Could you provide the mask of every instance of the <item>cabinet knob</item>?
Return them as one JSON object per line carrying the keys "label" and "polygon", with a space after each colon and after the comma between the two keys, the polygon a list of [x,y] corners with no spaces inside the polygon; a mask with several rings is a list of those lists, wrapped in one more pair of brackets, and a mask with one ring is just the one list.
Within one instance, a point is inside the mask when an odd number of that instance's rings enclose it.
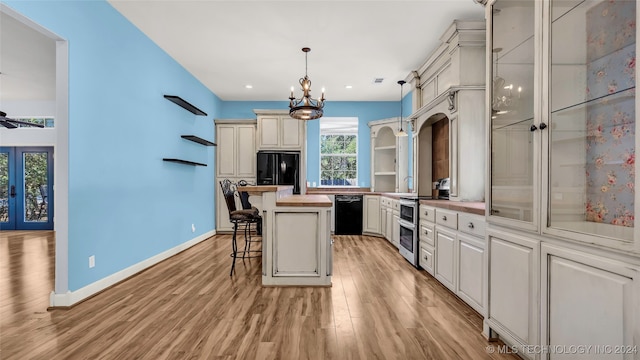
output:
{"label": "cabinet knob", "polygon": [[428,235],[430,233],[428,232],[430,231],[426,230],[424,231],[425,235]]}
{"label": "cabinet knob", "polygon": [[538,129],[535,124],[532,124],[530,128],[531,133],[532,132],[537,130]]}
{"label": "cabinet knob", "polygon": [[425,254],[423,257],[424,260],[427,260],[428,258],[429,257]]}
{"label": "cabinet knob", "polygon": [[547,126],[545,123],[541,123],[539,127],[541,129],[539,130],[544,130]]}
{"label": "cabinet knob", "polygon": [[469,228],[472,229],[474,228],[474,225],[471,221],[468,225]]}
{"label": "cabinet knob", "polygon": [[446,215],[445,217],[444,215],[442,218],[443,221],[446,221],[447,219]]}
{"label": "cabinet knob", "polygon": [[426,216],[428,216],[428,211],[425,211],[424,214]]}

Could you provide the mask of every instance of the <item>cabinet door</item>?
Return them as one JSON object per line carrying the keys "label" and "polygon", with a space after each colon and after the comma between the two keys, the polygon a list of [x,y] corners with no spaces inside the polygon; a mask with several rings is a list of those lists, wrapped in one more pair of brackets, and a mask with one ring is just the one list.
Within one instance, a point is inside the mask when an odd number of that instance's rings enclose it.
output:
{"label": "cabinet door", "polygon": [[[542,278],[547,280],[545,301],[548,307],[544,314],[548,325],[543,327],[543,335],[548,328],[548,333],[542,339],[548,339],[548,343],[552,348],[570,344],[594,345],[593,349],[579,358],[584,359],[632,359],[636,354],[632,351],[635,345],[633,341],[633,329],[637,326],[638,316],[634,314],[633,291],[633,277],[636,273],[631,266],[589,256],[567,249],[551,249],[552,254],[546,254],[548,274]],[[605,348],[598,349],[596,345],[612,344],[612,349],[617,347],[621,352],[606,352]],[[562,354],[550,354],[550,359],[560,358]]]}
{"label": "cabinet door", "polygon": [[396,248],[399,248],[400,238],[399,214],[395,212],[393,212],[392,228],[393,230],[392,238],[392,242]]}
{"label": "cabinet door", "polygon": [[278,116],[261,116],[258,118],[259,140],[259,147],[262,148],[271,148],[271,149],[279,147],[279,138],[280,120]]}
{"label": "cabinet door", "polygon": [[489,271],[489,325],[511,343],[538,345],[538,328],[539,310],[538,306],[540,261],[540,243],[521,236],[496,231],[489,235],[490,266]]}
{"label": "cabinet door", "polygon": [[392,210],[389,208],[387,208],[386,219],[386,225],[387,231],[386,238],[389,242],[393,242],[393,214]]}
{"label": "cabinet door", "polygon": [[283,116],[280,120],[280,140],[280,146],[284,148],[302,148],[302,127],[304,126],[304,122],[287,116]]}
{"label": "cabinet door", "polygon": [[252,125],[241,125],[237,127],[237,139],[236,141],[237,145],[236,149],[237,153],[236,159],[236,176],[243,177],[250,177],[252,178],[256,176],[256,162],[255,139],[256,128]]}
{"label": "cabinet door", "polygon": [[534,32],[535,14],[542,2],[534,0],[510,1],[498,0],[486,11],[490,21],[487,28],[492,30],[487,49],[493,49],[492,62],[487,70],[491,72],[492,84],[490,122],[491,120],[491,189],[489,201],[490,211],[490,220],[530,230],[536,230],[538,219],[537,212],[533,211],[539,202],[537,189],[540,179],[534,176],[538,157],[539,151],[533,151],[540,146],[541,137],[539,128],[540,119],[533,107],[539,102],[534,101],[534,62],[538,51],[534,46],[540,41]]}
{"label": "cabinet door", "polygon": [[483,313],[484,306],[483,301],[483,280],[485,272],[484,259],[484,245],[481,239],[466,235],[458,234],[458,250],[457,273],[458,277],[456,294],[471,306],[478,312]]}
{"label": "cabinet door", "polygon": [[435,249],[436,253],[435,276],[440,282],[452,291],[455,292],[455,272],[456,268],[455,261],[456,233],[436,227],[435,241],[436,245]]}
{"label": "cabinet door", "polygon": [[236,160],[236,133],[237,127],[234,125],[221,124],[216,126],[217,144],[217,168],[216,172],[219,178],[230,177],[236,177],[236,172],[235,168]]}
{"label": "cabinet door", "polygon": [[379,222],[380,218],[380,196],[374,196],[364,195],[364,202],[363,231],[370,233],[376,233],[376,234],[380,232],[380,226]]}
{"label": "cabinet door", "polygon": [[387,238],[387,227],[386,218],[387,210],[385,206],[381,206],[380,213],[380,221],[381,233],[383,236],[383,237]]}

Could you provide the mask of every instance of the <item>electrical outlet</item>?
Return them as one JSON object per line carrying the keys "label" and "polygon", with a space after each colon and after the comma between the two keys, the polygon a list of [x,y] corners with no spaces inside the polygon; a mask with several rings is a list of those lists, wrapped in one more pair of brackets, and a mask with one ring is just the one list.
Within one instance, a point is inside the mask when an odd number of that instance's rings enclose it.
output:
{"label": "electrical outlet", "polygon": [[193,224],[192,223],[191,228],[192,233],[195,232],[196,228],[195,229],[195,224]]}
{"label": "electrical outlet", "polygon": [[91,268],[95,267],[95,256],[93,255],[89,257],[89,268]]}

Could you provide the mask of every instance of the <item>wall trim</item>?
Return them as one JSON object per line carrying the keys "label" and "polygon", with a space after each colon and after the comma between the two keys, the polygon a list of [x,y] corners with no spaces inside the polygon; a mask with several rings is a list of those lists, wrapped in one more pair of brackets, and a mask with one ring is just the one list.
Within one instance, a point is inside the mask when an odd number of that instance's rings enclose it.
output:
{"label": "wall trim", "polygon": [[50,308],[68,308],[97,294],[120,282],[124,281],[140,272],[149,268],[211,237],[216,235],[216,231],[212,230],[174,247],[115,273],[77,290],[73,291],[68,291],[62,294],[58,294],[52,291],[50,295]]}

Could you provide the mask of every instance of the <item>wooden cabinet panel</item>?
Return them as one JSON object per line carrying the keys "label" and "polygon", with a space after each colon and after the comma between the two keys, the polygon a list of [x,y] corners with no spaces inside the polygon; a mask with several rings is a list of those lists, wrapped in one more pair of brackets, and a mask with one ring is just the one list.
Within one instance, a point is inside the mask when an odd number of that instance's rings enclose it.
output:
{"label": "wooden cabinet panel", "polygon": [[363,201],[364,201],[363,228],[363,232],[368,233],[372,233],[376,234],[380,233],[380,196],[375,195],[373,196],[369,195],[365,195]]}
{"label": "wooden cabinet panel", "polygon": [[456,291],[455,287],[455,273],[456,267],[455,262],[456,233],[436,228],[436,240],[435,238],[436,245],[435,249],[436,253],[435,272],[435,276],[441,283],[454,292]]}
{"label": "wooden cabinet panel", "polygon": [[256,127],[251,125],[249,126],[238,126],[237,131],[237,138],[236,175],[239,176],[255,177],[256,172],[256,164],[255,137]]}
{"label": "wooden cabinet panel", "polygon": [[279,134],[280,128],[279,117],[271,117],[264,116],[260,117],[259,116],[258,125],[260,137],[259,140],[260,141],[259,146],[261,148],[275,148],[279,147]]}
{"label": "wooden cabinet panel", "polygon": [[459,251],[457,271],[458,277],[456,294],[460,297],[477,311],[482,313],[484,307],[483,300],[484,296],[483,291],[483,280],[485,271],[484,260],[484,247],[481,240],[462,234],[458,234],[458,253]]}
{"label": "wooden cabinet panel", "polygon": [[275,212],[274,225],[275,223],[273,242],[274,240],[273,276],[320,276],[319,269],[319,245],[319,236],[300,236],[300,234],[319,234],[319,224],[318,213],[306,212],[308,213],[293,213],[289,212],[285,213]]}
{"label": "wooden cabinet panel", "polygon": [[[561,346],[565,344],[614,344],[621,348],[626,346],[631,350],[634,346],[632,336],[634,321],[632,294],[633,279],[597,267],[556,256],[549,256],[548,293],[548,311],[547,315],[549,346]],[[615,354],[597,353],[593,351],[580,357],[586,359],[622,359],[633,353],[626,352]],[[552,354],[551,359],[559,358],[558,354]]]}
{"label": "wooden cabinet panel", "polygon": [[[490,235],[489,240],[491,262],[489,269],[489,296],[490,300],[489,309],[489,318],[496,322],[516,336],[515,341],[526,344],[537,344],[537,322],[539,311],[537,306],[538,284],[535,274],[539,272],[539,243],[519,237],[503,234],[500,238]],[[501,337],[508,335],[500,332]]]}
{"label": "wooden cabinet panel", "polygon": [[281,117],[280,132],[281,130],[281,139],[280,146],[284,148],[299,148],[302,146],[301,131],[301,126],[303,122],[299,120],[290,118],[289,116]]}
{"label": "wooden cabinet panel", "polygon": [[231,177],[236,176],[235,167],[236,161],[235,157],[236,143],[236,127],[232,125],[219,125],[216,127],[217,141],[218,146],[217,149],[217,163],[216,167],[218,176]]}

